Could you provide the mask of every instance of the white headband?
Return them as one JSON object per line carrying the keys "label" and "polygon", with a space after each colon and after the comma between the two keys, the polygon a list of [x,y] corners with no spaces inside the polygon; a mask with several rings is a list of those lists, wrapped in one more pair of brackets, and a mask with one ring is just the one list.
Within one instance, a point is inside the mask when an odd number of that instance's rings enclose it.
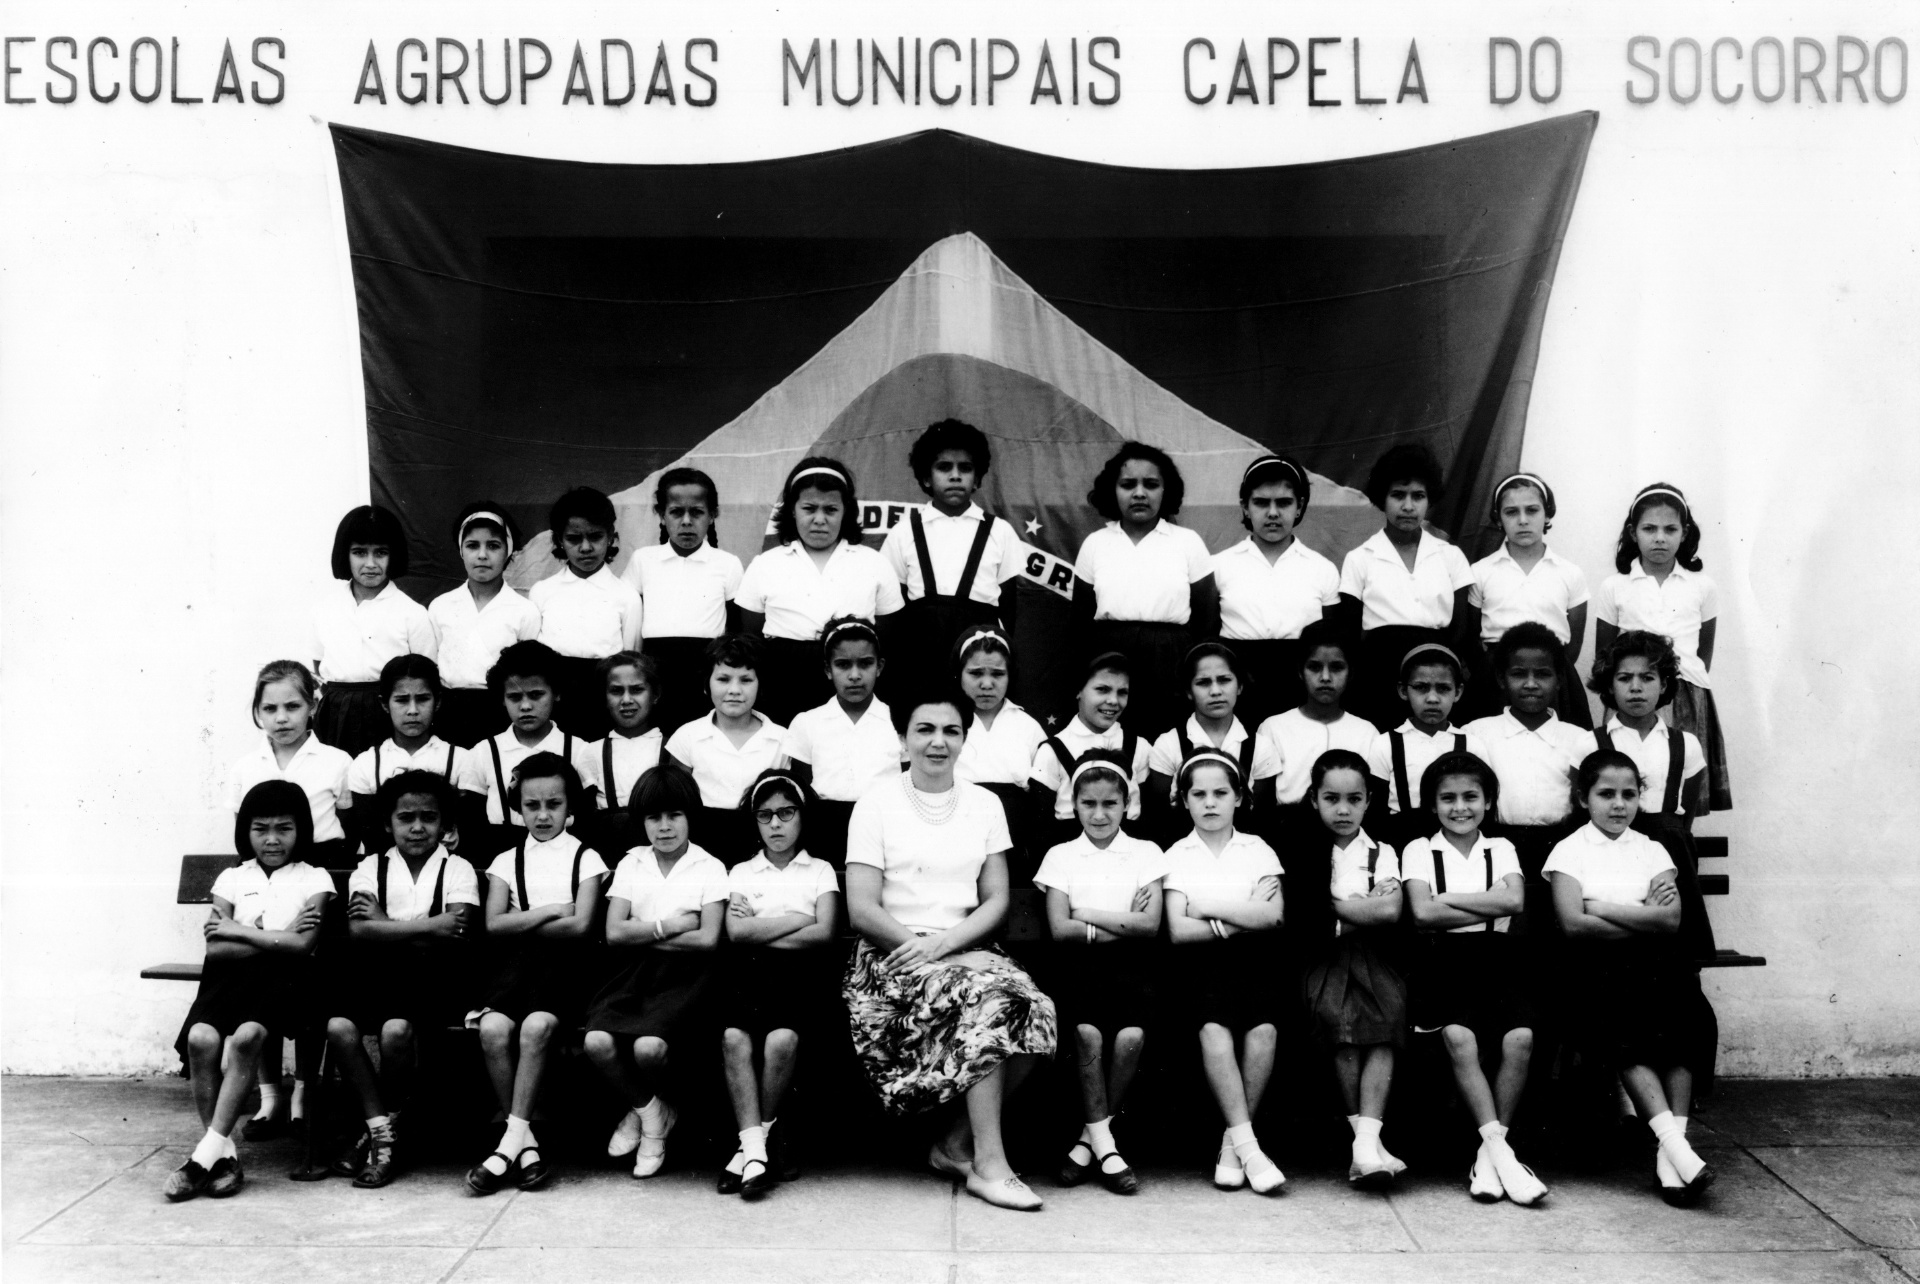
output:
{"label": "white headband", "polygon": [[472,524],[486,522],[496,525],[500,530],[506,546],[507,556],[511,557],[513,553],[513,538],[511,530],[504,517],[491,511],[483,510],[469,514],[461,521],[459,532],[462,540]]}
{"label": "white headband", "polygon": [[1002,647],[1010,651],[1010,644],[1008,640],[1001,632],[991,629],[982,629],[973,633],[962,641],[959,647],[958,654],[964,656],[968,651],[975,644],[984,640],[991,640],[999,642]]}
{"label": "white headband", "polygon": [[1079,783],[1084,776],[1095,770],[1104,770],[1112,773],[1121,781],[1124,793],[1131,798],[1132,782],[1128,777],[1125,769],[1115,762],[1104,758],[1090,757],[1077,765],[1072,772],[1068,784],[1068,798],[1074,798]]}
{"label": "white headband", "polygon": [[1644,489],[1635,496],[1635,504],[1650,496],[1661,495],[1670,496],[1679,502],[1683,515],[1690,517],[1690,510],[1685,496],[1675,488],[1664,485],[1654,485]]}
{"label": "white headband", "polygon": [[851,486],[850,480],[844,472],[838,468],[827,466],[815,466],[803,470],[795,474],[789,481],[788,486],[790,490],[798,484],[802,479],[814,475],[824,475],[836,478],[844,485]]}
{"label": "white headband", "polygon": [[1217,763],[1227,768],[1231,779],[1239,782],[1244,787],[1239,763],[1228,755],[1216,749],[1203,749],[1188,757],[1179,769],[1179,773],[1191,779],[1190,773],[1195,766],[1204,763]]}
{"label": "white headband", "polygon": [[757,799],[768,785],[785,785],[798,804],[804,804],[804,792],[797,781],[786,775],[771,775],[757,781],[750,787],[749,798],[753,807],[759,806]]}
{"label": "white headband", "polygon": [[1275,455],[1264,455],[1251,462],[1243,472],[1242,481],[1244,485],[1257,471],[1272,467],[1280,467],[1290,474],[1296,488],[1305,487],[1308,483],[1304,469],[1289,459]]}

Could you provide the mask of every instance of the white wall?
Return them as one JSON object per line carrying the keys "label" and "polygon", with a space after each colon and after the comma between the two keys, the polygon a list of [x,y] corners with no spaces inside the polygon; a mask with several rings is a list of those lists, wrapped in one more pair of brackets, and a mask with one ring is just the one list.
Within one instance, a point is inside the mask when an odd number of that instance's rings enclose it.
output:
{"label": "white wall", "polygon": [[[1920,42],[1911,8],[1884,4],[1377,4],[739,5],[444,4],[335,6],[15,4],[2,34],[116,39],[181,37],[182,96],[209,95],[222,39],[233,39],[246,82],[252,37],[285,39],[288,94],[279,106],[115,102],[0,106],[0,677],[6,721],[0,812],[5,986],[0,1066],[12,1071],[130,1071],[163,1066],[189,987],[135,980],[142,964],[199,956],[196,915],[171,903],[178,854],[228,845],[215,779],[253,734],[244,706],[259,662],[304,651],[303,602],[323,584],[331,523],[367,490],[355,309],[322,119],[499,150],[610,161],[729,160],[821,150],[938,125],[1062,156],[1170,167],[1283,163],[1410,147],[1591,107],[1603,113],[1546,323],[1525,459],[1557,484],[1563,515],[1553,540],[1599,578],[1631,490],[1656,476],[1685,486],[1708,526],[1704,554],[1724,593],[1716,674],[1740,808],[1707,828],[1733,837],[1733,894],[1712,905],[1724,941],[1771,958],[1767,970],[1709,974],[1732,1073],[1861,1074],[1920,1070],[1920,969],[1912,944],[1920,697],[1900,661],[1917,619],[1911,479],[1919,473],[1920,91],[1897,103],[1625,102],[1627,37],[1815,37],[1831,61],[1837,33]],[[1024,87],[994,108],[779,106],[779,37],[1014,39],[1030,68],[1041,39],[1118,35],[1125,88],[1116,108],[1028,106]],[[1193,107],[1181,93],[1180,48],[1194,35],[1215,41],[1222,84],[1240,38],[1261,58],[1266,36],[1361,38],[1368,94],[1392,97],[1408,38],[1418,39],[1432,103],[1307,110],[1297,77],[1273,107]],[[561,61],[527,107],[351,105],[368,38],[380,47],[390,99],[398,39],[539,36]],[[570,47],[611,35],[646,50],[703,35],[721,42],[721,105],[711,110],[559,106]],[[1552,105],[1487,103],[1486,40],[1554,35],[1565,50],[1567,87]],[[14,95],[44,96],[43,43],[13,46]],[[1348,47],[1327,50],[1322,94],[1352,98]]]}

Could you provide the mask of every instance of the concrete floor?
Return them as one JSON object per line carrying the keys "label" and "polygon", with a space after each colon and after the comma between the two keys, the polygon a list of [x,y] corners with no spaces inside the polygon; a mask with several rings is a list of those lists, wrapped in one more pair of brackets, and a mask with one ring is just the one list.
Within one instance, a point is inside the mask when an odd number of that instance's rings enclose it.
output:
{"label": "concrete floor", "polygon": [[1920,1280],[1920,1080],[1726,1083],[1698,1119],[1695,1142],[1722,1174],[1706,1206],[1685,1212],[1661,1204],[1640,1165],[1597,1174],[1543,1170],[1554,1193],[1542,1209],[1470,1203],[1456,1174],[1413,1171],[1391,1197],[1353,1194],[1335,1171],[1295,1171],[1282,1198],[1216,1193],[1199,1172],[1148,1169],[1136,1198],[1034,1182],[1049,1204],[1038,1216],[994,1211],[930,1174],[862,1168],[817,1172],[753,1205],[712,1193],[710,1172],[674,1168],[641,1186],[621,1172],[565,1167],[548,1191],[470,1198],[451,1162],[413,1171],[381,1192],[356,1191],[339,1179],[308,1186],[285,1180],[295,1152],[286,1140],[243,1147],[250,1184],[235,1199],[167,1205],[158,1188],[198,1132],[183,1080],[130,1080],[9,1078],[0,1083],[0,1260],[10,1284],[31,1281],[192,1281],[244,1277],[313,1283],[702,1280],[1072,1281],[1379,1280],[1860,1281]]}

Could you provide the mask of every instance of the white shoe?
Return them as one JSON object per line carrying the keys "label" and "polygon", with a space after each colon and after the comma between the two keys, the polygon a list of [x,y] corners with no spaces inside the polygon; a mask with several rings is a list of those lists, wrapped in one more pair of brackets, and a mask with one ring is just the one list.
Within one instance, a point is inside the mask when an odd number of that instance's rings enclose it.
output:
{"label": "white shoe", "polygon": [[677,1113],[672,1106],[662,1099],[657,1098],[660,1109],[657,1131],[648,1129],[643,1118],[641,1138],[638,1147],[633,1174],[637,1178],[647,1178],[658,1172],[663,1167],[666,1150],[666,1138],[677,1121]]}
{"label": "white shoe", "polygon": [[607,1155],[613,1158],[623,1158],[635,1153],[640,1144],[642,1128],[640,1113],[637,1108],[628,1110],[620,1119],[607,1144]]}
{"label": "white shoe", "polygon": [[1498,1202],[1507,1193],[1501,1183],[1494,1165],[1489,1157],[1486,1144],[1484,1140],[1470,1169],[1468,1188],[1470,1196],[1478,1202],[1487,1203]]}
{"label": "white shoe", "polygon": [[996,1207],[1018,1211],[1039,1211],[1043,1205],[1042,1199],[1016,1175],[993,1182],[969,1171],[964,1182],[970,1194]]}
{"label": "white shoe", "polygon": [[1217,1158],[1213,1176],[1213,1181],[1216,1187],[1222,1190],[1237,1190],[1247,1184],[1247,1174],[1238,1157],[1231,1146],[1223,1146]]}
{"label": "white shoe", "polygon": [[1365,1145],[1357,1139],[1353,1144],[1348,1178],[1350,1185],[1358,1189],[1383,1191],[1391,1188],[1394,1174],[1381,1157],[1377,1145]]}
{"label": "white shoe", "polygon": [[1396,1178],[1404,1173],[1407,1169],[1405,1162],[1392,1155],[1382,1143],[1376,1143],[1377,1149],[1383,1164],[1389,1173]]}
{"label": "white shoe", "polygon": [[1265,1195],[1277,1191],[1285,1185],[1286,1179],[1283,1173],[1274,1162],[1261,1151],[1256,1150],[1243,1164],[1249,1186],[1257,1194]]}
{"label": "white shoe", "polygon": [[1483,1153],[1490,1159],[1508,1199],[1521,1206],[1529,1206],[1546,1197],[1548,1189],[1531,1170],[1521,1163],[1509,1144],[1503,1137],[1484,1146]]}

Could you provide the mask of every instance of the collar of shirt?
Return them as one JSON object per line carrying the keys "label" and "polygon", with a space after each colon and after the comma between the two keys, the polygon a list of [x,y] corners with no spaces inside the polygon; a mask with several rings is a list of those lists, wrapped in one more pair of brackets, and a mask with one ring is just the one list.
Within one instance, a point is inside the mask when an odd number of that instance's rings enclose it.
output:
{"label": "collar of shirt", "polygon": [[986,520],[984,510],[976,503],[970,503],[965,511],[957,515],[943,514],[933,503],[929,502],[919,506],[922,513],[923,524],[929,524],[933,522],[966,522],[971,523]]}
{"label": "collar of shirt", "polygon": [[1069,735],[1087,741],[1100,748],[1119,748],[1124,742],[1124,727],[1118,721],[1104,731],[1094,731],[1077,712],[1062,731],[1063,740]]}
{"label": "collar of shirt", "polygon": [[[758,740],[771,737],[778,742],[784,738],[785,730],[779,729],[766,715],[755,712],[754,716],[758,719],[758,724],[751,733],[747,742],[739,751],[743,752]],[[694,725],[698,728],[696,733],[706,738],[717,738],[726,743],[730,750],[734,746],[724,730],[719,727],[717,710],[698,720]]]}
{"label": "collar of shirt", "polygon": [[1211,859],[1223,858],[1237,849],[1250,843],[1260,841],[1256,836],[1236,829],[1226,844],[1217,855],[1206,844],[1197,831],[1191,831],[1166,849],[1166,855],[1172,858],[1176,853],[1201,856]]}
{"label": "collar of shirt", "polygon": [[[1405,570],[1406,566],[1397,546],[1391,541],[1384,527],[1365,541],[1360,547],[1376,559],[1393,565]],[[1439,550],[1443,543],[1423,528],[1416,546],[1415,566],[1440,555]]]}
{"label": "collar of shirt", "polygon": [[572,569],[571,564],[563,562],[562,566],[556,577],[562,585],[590,585],[599,587],[608,582],[616,582],[617,578],[612,571],[610,563],[604,562],[591,576],[581,577]]}
{"label": "collar of shirt", "polygon": [[[304,740],[294,752],[285,769],[290,772],[297,763],[307,758],[319,755],[324,747],[315,733],[310,730]],[[263,734],[259,743],[258,754],[276,773],[282,770],[277,762],[273,742]]]}
{"label": "collar of shirt", "polygon": [[1503,739],[1510,739],[1525,735],[1540,735],[1548,726],[1559,722],[1557,711],[1549,709],[1545,721],[1537,728],[1529,728],[1518,720],[1509,707],[1492,720],[1494,729]]}
{"label": "collar of shirt", "polygon": [[1188,739],[1198,751],[1203,748],[1215,749],[1230,754],[1234,753],[1245,740],[1248,733],[1237,716],[1231,718],[1228,730],[1223,740],[1217,745],[1201,726],[1197,714],[1189,715],[1185,725]]}
{"label": "collar of shirt", "polygon": [[644,731],[637,735],[630,736],[617,729],[610,731],[608,738],[617,744],[641,744],[650,740],[661,741],[665,734],[656,726]]}
{"label": "collar of shirt", "polygon": [[1657,738],[1664,744],[1670,734],[1668,725],[1656,719],[1654,727],[1650,731],[1643,733],[1625,725],[1621,720],[1616,710],[1607,710],[1602,727],[1611,735],[1632,735],[1638,744],[1645,744]]}
{"label": "collar of shirt", "polygon": [[1415,722],[1412,718],[1408,718],[1393,730],[1404,735],[1417,735],[1427,740],[1436,740],[1442,738],[1450,738],[1455,735],[1464,733],[1463,729],[1449,723],[1440,730],[1430,732]]}
{"label": "collar of shirt", "polygon": [[1658,580],[1646,569],[1639,558],[1635,558],[1627,574],[1628,581],[1642,580],[1652,582],[1657,589],[1664,589],[1668,583],[1690,581],[1696,574],[1675,561],[1665,581]]}
{"label": "collar of shirt", "polygon": [[763,850],[737,868],[755,873],[768,873],[783,874],[796,870],[809,870],[819,862],[804,850],[797,852],[783,869],[775,866],[766,852]]}
{"label": "collar of shirt", "polygon": [[[534,839],[528,834],[524,850],[527,857],[530,861],[537,855],[545,855],[553,853],[570,860],[575,850],[582,846],[582,842],[569,831],[563,829],[555,838],[543,841]],[[510,859],[513,851],[509,848],[502,853]]]}
{"label": "collar of shirt", "polygon": [[1273,562],[1269,562],[1255,537],[1250,535],[1223,551],[1222,556],[1239,557],[1258,562],[1259,566],[1272,568],[1290,560],[1300,560],[1308,551],[1297,535]]}
{"label": "collar of shirt", "polygon": [[[1144,542],[1149,539],[1171,537],[1166,519],[1156,519],[1155,523],[1138,542]],[[1120,521],[1114,520],[1105,523],[1104,529],[1118,534],[1130,544],[1136,543],[1126,531]]]}

